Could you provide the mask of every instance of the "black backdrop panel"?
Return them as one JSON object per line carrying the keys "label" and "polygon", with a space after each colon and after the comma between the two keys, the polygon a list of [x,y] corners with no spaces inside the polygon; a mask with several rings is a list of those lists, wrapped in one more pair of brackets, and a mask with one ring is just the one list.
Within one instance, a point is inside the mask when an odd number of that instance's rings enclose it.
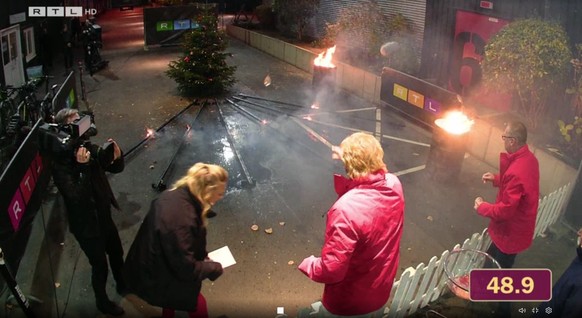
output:
{"label": "black backdrop panel", "polygon": [[131,7],[138,6],[144,2],[145,1],[139,0],[111,0],[111,7],[116,8]]}
{"label": "black backdrop panel", "polygon": [[181,44],[182,34],[187,31],[198,27],[196,20],[197,15],[201,12],[202,8],[196,5],[189,5],[185,6],[175,6],[148,8],[144,8],[144,38],[145,46],[173,46]]}

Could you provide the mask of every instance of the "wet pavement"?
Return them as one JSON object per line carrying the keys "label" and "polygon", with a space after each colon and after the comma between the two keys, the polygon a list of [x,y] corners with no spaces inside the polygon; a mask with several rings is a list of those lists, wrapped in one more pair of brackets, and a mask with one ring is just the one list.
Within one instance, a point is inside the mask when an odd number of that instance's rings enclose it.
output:
{"label": "wet pavement", "polygon": [[[215,282],[205,282],[202,291],[207,300],[211,317],[275,317],[277,307],[283,307],[290,317],[320,298],[324,286],[312,282],[297,270],[297,265],[306,257],[319,254],[323,241],[326,210],[335,202],[332,173],[342,173],[341,163],[332,160],[329,144],[336,145],[354,131],[376,132],[379,120],[386,163],[390,171],[399,174],[405,190],[406,209],[399,275],[408,266],[414,267],[484,229],[488,222],[473,211],[473,199],[479,195],[494,200],[495,190],[479,181],[482,173],[494,169],[469,156],[465,158],[459,180],[445,183],[435,179],[424,169],[430,149],[431,133],[388,110],[341,91],[321,91],[312,89],[311,75],[235,40],[231,40],[228,51],[234,54],[228,62],[238,67],[236,74],[237,82],[226,99],[190,100],[179,96],[174,82],[164,74],[169,61],[179,56],[179,48],[151,48],[144,51],[141,7],[130,11],[109,10],[96,20],[103,30],[103,58],[110,61],[109,67],[93,76],[84,75],[89,100],[79,107],[89,107],[94,111],[99,133],[92,141],[99,144],[112,136],[124,150],[134,149],[128,156],[125,172],[109,178],[123,211],[114,213],[124,248],[128,250],[151,201],[159,194],[152,186],[162,182],[169,186],[193,164],[200,161],[218,164],[229,170],[230,178],[226,196],[213,207],[218,215],[210,220],[208,228],[208,251],[228,245],[237,262]],[[90,266],[74,239],[67,230],[59,194],[53,191],[48,197],[35,224],[35,229],[17,277],[24,292],[44,300],[37,307],[44,317],[87,317],[102,316],[95,307],[90,281]],[[518,257],[516,266],[553,268],[556,279],[574,256],[566,231],[558,230],[558,234],[546,239],[537,239],[532,249]],[[144,303],[132,295],[122,298],[115,294],[114,283],[110,276],[108,287],[109,295],[124,306],[126,317],[152,317],[161,314],[161,310]],[[144,142],[148,128],[158,131]],[[9,313],[10,318],[20,316],[16,308]],[[264,80],[269,74],[272,85],[264,86]],[[172,117],[185,109],[182,114],[169,122]],[[250,230],[256,223],[258,231]]]}

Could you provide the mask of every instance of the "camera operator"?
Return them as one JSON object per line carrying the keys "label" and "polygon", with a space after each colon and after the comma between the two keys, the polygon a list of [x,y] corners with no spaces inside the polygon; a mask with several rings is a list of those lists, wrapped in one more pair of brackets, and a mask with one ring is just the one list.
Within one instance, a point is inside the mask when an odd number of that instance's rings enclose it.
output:
{"label": "camera operator", "polygon": [[[108,140],[109,146],[104,148],[91,144],[88,140],[87,134],[83,132],[75,146],[65,155],[55,156],[53,168],[53,179],[64,200],[68,218],[70,231],[75,237],[90,263],[92,268],[92,284],[96,299],[97,308],[103,313],[115,316],[123,315],[124,311],[120,306],[110,300],[106,292],[106,285],[108,273],[108,256],[117,291],[121,295],[125,293],[125,285],[122,274],[123,260],[123,250],[118,231],[112,219],[111,212],[111,204],[119,210],[118,204],[114,196],[104,171],[118,173],[124,170],[124,161],[121,150],[112,138]],[[79,121],[81,117],[76,109],[66,109],[59,111],[55,117],[55,122],[61,126],[65,126]],[[112,149],[108,154],[107,148]]]}
{"label": "camera operator", "polygon": [[99,51],[102,46],[100,36],[94,26],[92,22],[88,20],[85,24],[83,31],[84,52],[85,64],[86,68],[89,72],[91,76],[96,72],[105,66],[105,62],[102,59]]}

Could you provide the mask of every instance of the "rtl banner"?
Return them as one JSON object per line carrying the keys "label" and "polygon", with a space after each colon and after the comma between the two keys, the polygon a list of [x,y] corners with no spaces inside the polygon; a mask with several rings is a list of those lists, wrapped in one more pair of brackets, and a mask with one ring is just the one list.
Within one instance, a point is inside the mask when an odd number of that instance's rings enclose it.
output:
{"label": "rtl banner", "polygon": [[49,162],[40,155],[38,146],[40,119],[28,135],[0,177],[0,226],[0,246],[4,252],[6,261],[12,273],[16,275],[19,264],[25,251],[30,234],[33,220],[41,205],[42,198],[46,192],[47,186],[50,179]]}
{"label": "rtl banner", "polygon": [[[193,5],[160,7],[150,8],[144,8],[144,38],[145,46],[172,46],[181,45],[182,35],[189,30],[200,28],[197,22],[197,17],[204,9],[205,5],[201,5],[191,4]],[[216,4],[210,4],[209,7],[217,10]]]}

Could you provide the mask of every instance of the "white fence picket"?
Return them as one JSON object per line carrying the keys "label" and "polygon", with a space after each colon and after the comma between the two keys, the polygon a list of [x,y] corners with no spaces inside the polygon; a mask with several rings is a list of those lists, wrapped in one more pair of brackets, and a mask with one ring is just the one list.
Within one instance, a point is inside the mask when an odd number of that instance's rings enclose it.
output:
{"label": "white fence picket", "polygon": [[414,298],[410,307],[412,311],[416,311],[419,307],[422,301],[427,298],[427,287],[434,273],[437,266],[436,263],[436,258],[433,257],[429,262],[425,268],[423,274],[422,279],[416,292],[418,296]]}

